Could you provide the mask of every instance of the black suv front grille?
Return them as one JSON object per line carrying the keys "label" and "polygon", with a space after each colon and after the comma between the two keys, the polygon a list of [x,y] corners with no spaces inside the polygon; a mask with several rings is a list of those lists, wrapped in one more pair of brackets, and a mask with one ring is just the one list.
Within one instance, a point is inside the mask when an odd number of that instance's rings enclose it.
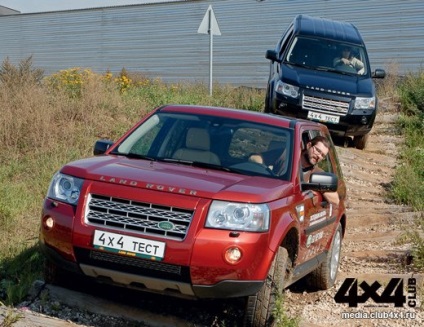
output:
{"label": "black suv front grille", "polygon": [[317,112],[332,114],[335,114],[340,116],[344,116],[348,113],[350,102],[333,100],[315,96],[307,95],[303,95],[302,104],[302,109],[307,110],[311,110]]}

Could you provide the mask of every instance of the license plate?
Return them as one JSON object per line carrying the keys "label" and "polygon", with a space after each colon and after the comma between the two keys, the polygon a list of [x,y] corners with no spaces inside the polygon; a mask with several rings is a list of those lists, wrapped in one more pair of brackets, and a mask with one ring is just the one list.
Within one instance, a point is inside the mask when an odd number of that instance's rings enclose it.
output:
{"label": "license plate", "polygon": [[340,122],[339,121],[340,117],[326,114],[309,111],[307,116],[309,119],[318,120],[322,122],[327,122],[336,124]]}
{"label": "license plate", "polygon": [[163,260],[165,249],[165,243],[151,240],[108,232],[96,230],[95,229],[93,243],[94,248],[102,250],[116,253],[130,256],[134,256],[151,259],[152,260]]}

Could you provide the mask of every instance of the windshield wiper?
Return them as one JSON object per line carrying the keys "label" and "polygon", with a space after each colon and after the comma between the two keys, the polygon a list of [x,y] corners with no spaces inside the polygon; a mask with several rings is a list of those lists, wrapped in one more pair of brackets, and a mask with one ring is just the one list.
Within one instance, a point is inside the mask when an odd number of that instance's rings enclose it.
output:
{"label": "windshield wiper", "polygon": [[152,161],[156,161],[159,159],[157,158],[140,154],[130,152],[130,153],[124,155],[128,158],[139,159],[149,160]]}
{"label": "windshield wiper", "polygon": [[192,164],[194,167],[204,168],[208,168],[230,172],[239,172],[236,170],[234,170],[230,168],[215,164],[214,164],[203,162],[194,161]]}
{"label": "windshield wiper", "polygon": [[197,161],[193,161],[177,159],[169,158],[161,158],[160,161],[175,163],[178,163],[200,168],[208,168],[216,170],[226,171],[227,172],[242,173],[242,170],[229,168],[230,167],[225,167],[220,165],[203,162]]}
{"label": "windshield wiper", "polygon": [[317,66],[314,68],[320,71],[335,71],[335,69],[333,68],[328,67],[324,66]]}
{"label": "windshield wiper", "polygon": [[287,61],[286,63],[294,66],[306,68],[311,69],[315,68],[312,66],[300,63],[292,62]]}

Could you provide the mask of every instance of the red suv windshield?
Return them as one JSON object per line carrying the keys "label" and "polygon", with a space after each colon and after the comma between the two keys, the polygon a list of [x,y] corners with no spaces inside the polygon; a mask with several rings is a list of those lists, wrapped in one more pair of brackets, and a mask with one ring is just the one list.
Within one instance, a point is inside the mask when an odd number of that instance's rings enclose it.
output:
{"label": "red suv windshield", "polygon": [[290,174],[289,170],[291,158],[292,130],[279,127],[227,118],[198,114],[157,112],[141,124],[116,147],[113,153],[144,159],[170,161],[195,165],[201,164],[220,169],[227,169],[239,173],[249,175],[260,175],[274,178],[287,179]]}

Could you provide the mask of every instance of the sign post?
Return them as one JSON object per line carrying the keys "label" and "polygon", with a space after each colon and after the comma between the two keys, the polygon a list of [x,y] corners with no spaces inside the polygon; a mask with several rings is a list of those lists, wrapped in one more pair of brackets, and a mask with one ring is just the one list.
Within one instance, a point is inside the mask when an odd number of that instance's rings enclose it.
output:
{"label": "sign post", "polygon": [[213,74],[213,35],[221,35],[221,33],[213,10],[210,4],[205,15],[198,29],[198,33],[203,34],[209,34],[210,38],[209,55],[209,95],[212,96]]}

